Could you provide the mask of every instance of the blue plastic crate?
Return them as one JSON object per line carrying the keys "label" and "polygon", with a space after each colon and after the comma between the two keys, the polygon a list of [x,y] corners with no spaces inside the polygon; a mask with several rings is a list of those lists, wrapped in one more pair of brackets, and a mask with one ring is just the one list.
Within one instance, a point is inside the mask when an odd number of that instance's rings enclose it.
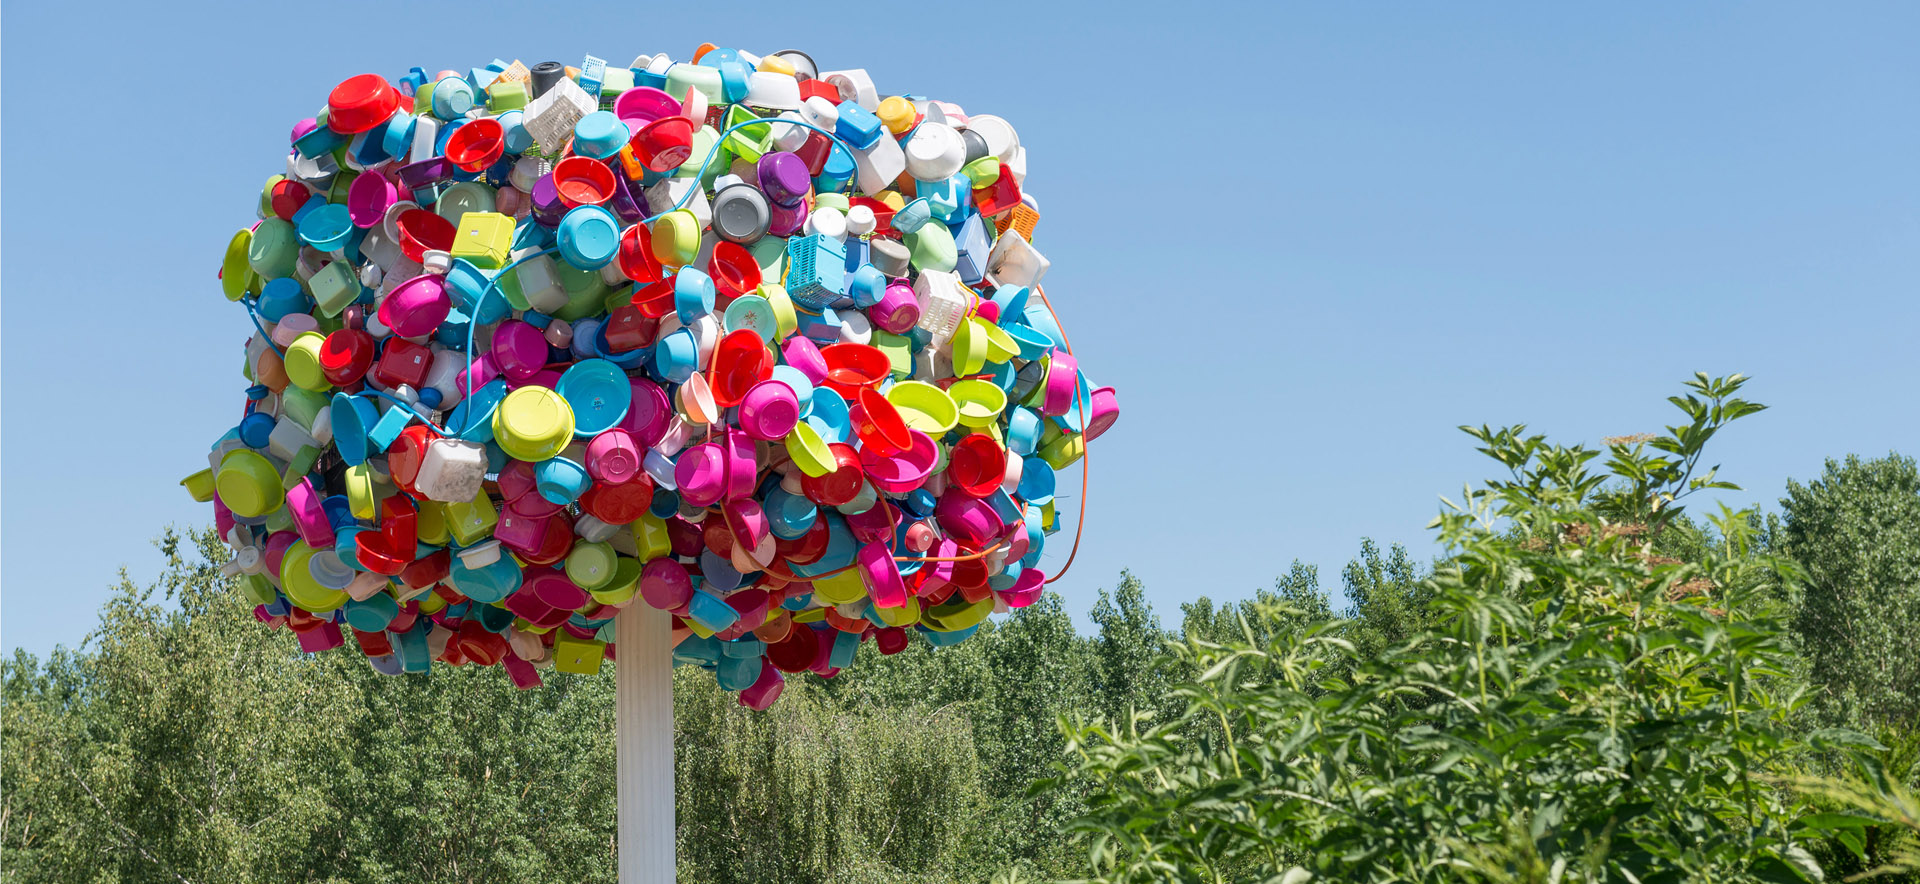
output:
{"label": "blue plastic crate", "polygon": [[975,285],[981,283],[984,279],[992,244],[986,232],[986,226],[979,214],[970,214],[955,233],[957,260],[955,271],[966,284]]}
{"label": "blue plastic crate", "polygon": [[845,250],[841,243],[831,238],[816,234],[790,239],[788,245],[789,267],[785,284],[788,294],[796,304],[815,311],[823,309],[846,294],[845,275]]}

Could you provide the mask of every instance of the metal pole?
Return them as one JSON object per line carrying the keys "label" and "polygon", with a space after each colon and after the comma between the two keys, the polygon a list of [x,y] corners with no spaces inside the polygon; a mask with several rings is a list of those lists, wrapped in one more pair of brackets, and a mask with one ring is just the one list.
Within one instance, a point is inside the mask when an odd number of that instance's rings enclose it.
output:
{"label": "metal pole", "polygon": [[675,880],[674,727],[671,673],[671,616],[637,598],[616,616],[617,737],[617,808],[618,866],[619,884],[672,884]]}

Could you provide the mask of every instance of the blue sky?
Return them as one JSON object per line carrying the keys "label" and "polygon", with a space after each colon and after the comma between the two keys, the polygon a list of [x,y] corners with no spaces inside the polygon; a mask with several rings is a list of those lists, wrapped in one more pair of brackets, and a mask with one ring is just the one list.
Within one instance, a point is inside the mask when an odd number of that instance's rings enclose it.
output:
{"label": "blue sky", "polygon": [[1489,473],[1456,425],[1525,422],[1566,442],[1657,428],[1670,417],[1664,397],[1695,371],[1751,374],[1750,396],[1774,407],[1716,441],[1724,476],[1748,487],[1729,501],[1773,504],[1788,478],[1814,476],[1826,456],[1920,452],[1920,94],[1920,7],[1904,4],[1084,4],[986,4],[955,27],[950,4],[664,6],[657,4],[107,3],[8,5],[3,25],[5,201],[0,210],[0,643],[40,653],[82,639],[121,567],[143,582],[159,570],[150,540],[165,526],[211,520],[176,484],[238,413],[246,314],[220,297],[213,275],[230,233],[248,223],[260,184],[280,167],[288,130],[347,75],[474,66],[497,57],[569,62],[666,51],[682,61],[704,40],[760,52],[801,47],[827,68],[866,67],[882,92],[929,94],[1018,126],[1044,216],[1035,243],[1054,262],[1047,284],[1091,378],[1119,387],[1122,421],[1095,445],[1087,538],[1062,591],[1076,613],[1131,567],[1165,618],[1192,597],[1241,598],[1301,558],[1331,581],[1364,535],[1432,552],[1424,527],[1441,496]]}

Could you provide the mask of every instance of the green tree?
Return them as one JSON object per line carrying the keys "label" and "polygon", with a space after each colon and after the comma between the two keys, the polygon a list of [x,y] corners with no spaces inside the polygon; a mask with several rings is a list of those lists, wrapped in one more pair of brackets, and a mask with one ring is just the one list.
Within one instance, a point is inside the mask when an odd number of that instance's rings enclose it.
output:
{"label": "green tree", "polygon": [[1371,657],[1388,647],[1407,641],[1427,625],[1430,617],[1431,589],[1404,548],[1395,543],[1384,558],[1377,545],[1370,537],[1362,540],[1361,555],[1342,570],[1343,587],[1350,606],[1347,616],[1353,621],[1350,637],[1362,657]]}
{"label": "green tree", "polygon": [[1804,598],[1793,625],[1810,660],[1812,681],[1821,689],[1820,704],[1834,721],[1909,731],[1920,730],[1920,472],[1912,458],[1894,455],[1870,461],[1849,455],[1844,462],[1827,461],[1822,477],[1806,483],[1791,481],[1782,504],[1786,550],[1806,571]]}
{"label": "green tree", "polygon": [[[1791,563],[1756,551],[1748,517],[1723,512],[1708,554],[1692,561],[1658,562],[1642,528],[1624,531],[1616,516],[1643,520],[1697,488],[1726,486],[1711,476],[1648,466],[1649,458],[1696,464],[1714,431],[1760,408],[1735,398],[1742,380],[1700,377],[1679,404],[1689,421],[1655,441],[1656,456],[1619,444],[1606,474],[1588,470],[1599,451],[1554,445],[1519,428],[1469,430],[1507,470],[1434,522],[1451,556],[1427,580],[1431,612],[1404,642],[1364,658],[1336,620],[1218,643],[1190,637],[1178,653],[1201,675],[1176,689],[1187,710],[1172,721],[1138,732],[1083,720],[1068,725],[1080,775],[1096,781],[1091,813],[1075,825],[1088,836],[1092,873],[1101,881],[1297,881],[1316,876],[1345,881],[1818,881],[1821,872],[1800,842],[1824,835],[1827,823],[1764,775],[1788,770],[1804,749],[1788,722],[1797,701],[1771,584],[1794,572]],[[1855,733],[1819,734],[1811,746],[1869,745]],[[1244,677],[1253,667],[1281,674],[1276,680]]]}
{"label": "green tree", "polygon": [[[191,882],[610,881],[614,880],[613,679],[548,672],[541,690],[517,691],[495,670],[466,666],[395,678],[377,675],[353,648],[304,655],[288,631],[264,629],[234,586],[210,563],[225,556],[210,531],[186,543],[170,534],[161,543],[170,565],[151,588],[123,583],[79,651],[1,661],[0,882]],[[1019,859],[1046,871],[1061,863],[1056,826],[1079,809],[1067,796],[1025,797],[1025,783],[983,781],[996,765],[1035,770],[1058,754],[1064,738],[1039,726],[1085,697],[1070,687],[1085,669],[1084,646],[1052,600],[959,647],[932,652],[923,641],[896,657],[863,659],[859,666],[915,675],[927,693],[877,704],[879,678],[834,691],[811,677],[795,678],[772,712],[749,713],[699,669],[675,671],[681,880],[817,882],[970,881]],[[976,747],[975,702],[994,712],[991,751]]]}
{"label": "green tree", "polygon": [[1137,711],[1156,711],[1167,705],[1169,680],[1165,671],[1159,664],[1167,638],[1144,595],[1144,584],[1129,572],[1123,572],[1122,578],[1111,594],[1101,588],[1089,615],[1099,629],[1094,642],[1092,708],[1110,721],[1126,721]]}
{"label": "green tree", "polygon": [[1182,605],[1181,637],[1221,642],[1240,636],[1242,618],[1256,611],[1283,607],[1297,613],[1296,618],[1303,622],[1315,622],[1333,617],[1332,602],[1319,585],[1317,568],[1295,559],[1286,574],[1276,578],[1273,587],[1257,589],[1252,598],[1216,604],[1204,595],[1192,602]]}
{"label": "green tree", "polygon": [[[310,870],[328,867],[347,808],[334,802],[328,786],[355,749],[348,733],[357,713],[353,698],[331,688],[324,664],[299,654],[286,634],[262,629],[217,570],[170,532],[160,544],[168,565],[156,587],[141,590],[125,579],[104,609],[87,654],[58,654],[43,668],[22,654],[7,663],[4,762],[6,876],[17,881],[179,881],[326,880]],[[217,542],[207,533],[196,537],[200,553],[209,553]]]}

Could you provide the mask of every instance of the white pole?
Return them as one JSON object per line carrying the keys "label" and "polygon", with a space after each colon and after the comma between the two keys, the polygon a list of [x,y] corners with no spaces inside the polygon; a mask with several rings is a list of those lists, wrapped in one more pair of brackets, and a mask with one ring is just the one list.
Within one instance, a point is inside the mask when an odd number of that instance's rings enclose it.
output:
{"label": "white pole", "polygon": [[671,884],[675,881],[674,728],[671,671],[671,616],[637,598],[616,616],[617,739],[617,795],[618,879],[621,884]]}

